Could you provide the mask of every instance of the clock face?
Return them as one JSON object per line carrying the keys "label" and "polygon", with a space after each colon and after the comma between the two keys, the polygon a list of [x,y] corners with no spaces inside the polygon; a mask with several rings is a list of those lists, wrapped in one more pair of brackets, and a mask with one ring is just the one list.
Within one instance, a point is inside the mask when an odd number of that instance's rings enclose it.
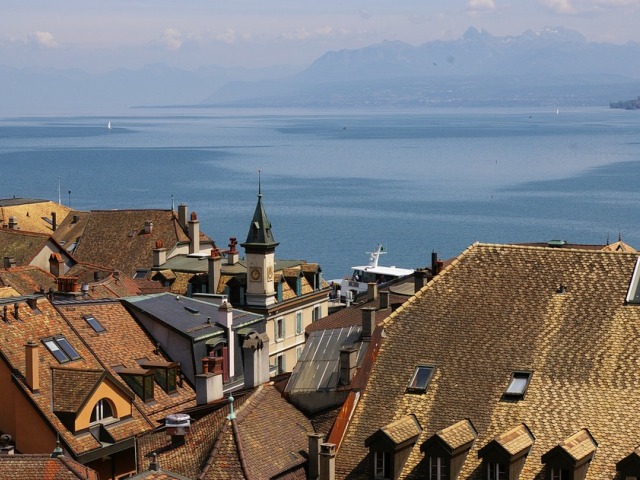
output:
{"label": "clock face", "polygon": [[268,281],[272,281],[274,277],[274,273],[273,268],[272,266],[268,266],[267,271],[267,279]]}
{"label": "clock face", "polygon": [[261,278],[261,272],[260,268],[254,267],[250,269],[250,277],[252,281],[259,281]]}

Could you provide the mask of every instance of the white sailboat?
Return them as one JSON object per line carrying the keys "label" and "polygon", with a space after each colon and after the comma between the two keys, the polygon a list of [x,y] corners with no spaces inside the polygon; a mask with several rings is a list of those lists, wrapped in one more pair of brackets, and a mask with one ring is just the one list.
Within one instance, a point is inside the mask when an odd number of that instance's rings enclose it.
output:
{"label": "white sailboat", "polygon": [[112,129],[111,122],[109,121],[108,120],[107,129],[110,130]]}

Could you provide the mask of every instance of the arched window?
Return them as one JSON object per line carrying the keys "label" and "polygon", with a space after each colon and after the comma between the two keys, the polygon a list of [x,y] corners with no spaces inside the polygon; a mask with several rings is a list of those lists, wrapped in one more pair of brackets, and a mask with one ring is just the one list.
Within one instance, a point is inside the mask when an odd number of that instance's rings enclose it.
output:
{"label": "arched window", "polygon": [[90,419],[90,423],[99,422],[103,421],[110,418],[114,418],[114,410],[112,404],[110,400],[106,398],[102,398],[95,405]]}

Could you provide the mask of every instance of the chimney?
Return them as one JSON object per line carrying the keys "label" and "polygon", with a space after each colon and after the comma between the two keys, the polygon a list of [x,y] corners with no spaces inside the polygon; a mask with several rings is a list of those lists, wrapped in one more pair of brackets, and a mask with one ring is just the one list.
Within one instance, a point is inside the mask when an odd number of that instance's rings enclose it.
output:
{"label": "chimney", "polygon": [[388,309],[389,307],[389,302],[390,292],[388,291],[381,291],[379,292],[380,298],[380,310]]}
{"label": "chimney", "polygon": [[335,480],[335,444],[327,443],[322,443],[320,446],[320,480]]}
{"label": "chimney", "polygon": [[61,266],[62,260],[60,253],[51,253],[49,259],[50,269],[50,273],[56,277],[58,277],[62,274],[61,270]]}
{"label": "chimney", "polygon": [[165,427],[167,434],[171,436],[171,447],[177,447],[185,444],[185,436],[190,432],[190,423],[191,419],[188,414],[178,413],[168,415],[165,420]]}
{"label": "chimney", "polygon": [[368,289],[367,292],[367,299],[373,301],[377,300],[378,296],[378,287],[377,283],[373,282],[371,282],[367,284]]}
{"label": "chimney", "polygon": [[376,325],[375,320],[375,313],[376,309],[372,307],[361,308],[362,314],[362,328],[360,338],[362,340],[369,340]]}
{"label": "chimney", "polygon": [[214,247],[211,251],[211,254],[208,259],[208,293],[213,294],[217,293],[217,287],[220,281],[222,257],[218,248]]}
{"label": "chimney", "polygon": [[414,292],[416,293],[422,289],[425,285],[427,282],[427,273],[425,269],[416,269],[414,272]]}
{"label": "chimney", "polygon": [[27,384],[33,393],[38,392],[40,387],[39,380],[39,344],[33,340],[29,340],[25,345],[25,376]]}
{"label": "chimney", "polygon": [[57,228],[57,216],[56,212],[51,212],[52,222],[52,231],[55,232]]}
{"label": "chimney", "polygon": [[357,349],[353,345],[342,348],[340,351],[340,355],[339,364],[340,364],[339,381],[339,385],[348,385],[351,381],[356,371],[357,363]]}
{"label": "chimney", "polygon": [[178,207],[178,221],[180,225],[183,229],[187,227],[187,219],[188,209],[186,204],[180,204]]}
{"label": "chimney", "polygon": [[16,267],[16,261],[14,257],[5,256],[4,259],[4,268],[11,268]]}
{"label": "chimney", "polygon": [[38,300],[37,297],[31,297],[26,300],[27,305],[33,310],[36,310],[37,308],[37,304]]}
{"label": "chimney", "polygon": [[200,227],[196,212],[192,212],[188,224],[188,235],[190,239],[189,250],[189,254],[198,253],[200,250]]}
{"label": "chimney", "polygon": [[144,234],[151,234],[153,231],[153,222],[149,220],[146,220],[144,224]]}
{"label": "chimney", "polygon": [[18,222],[15,216],[11,216],[10,218],[9,216],[8,227],[10,229],[17,230],[18,228]]}
{"label": "chimney", "polygon": [[224,327],[226,331],[227,344],[228,350],[228,373],[229,377],[233,377],[235,374],[234,366],[235,354],[235,336],[232,328],[233,318],[233,308],[228,301],[223,301],[218,309],[217,314],[216,322]]}
{"label": "chimney", "polygon": [[3,319],[5,322],[9,322],[8,315],[8,306],[5,304],[3,308]]}
{"label": "chimney", "polygon": [[155,248],[153,251],[153,267],[160,267],[166,262],[167,258],[167,250],[164,246],[164,242],[160,239],[156,241]]}
{"label": "chimney", "polygon": [[230,242],[228,245],[229,249],[227,253],[227,261],[228,265],[234,265],[238,262],[239,258],[239,253],[236,248],[237,243],[238,243],[236,238],[234,237],[230,237]]}
{"label": "chimney", "polygon": [[160,465],[157,457],[157,453],[153,451],[152,455],[152,459],[149,466],[149,470],[152,471],[160,471]]}
{"label": "chimney", "polygon": [[242,345],[242,349],[244,364],[244,388],[252,388],[265,383],[269,381],[269,339],[266,333],[251,332],[246,336]]}
{"label": "chimney", "polygon": [[71,223],[74,224],[78,223],[79,221],[79,215],[74,215],[73,214]]}
{"label": "chimney", "polygon": [[195,375],[196,391],[196,399],[197,405],[205,405],[209,403],[223,398],[223,375],[220,373],[215,374],[208,371],[208,364],[203,366],[203,373]]}
{"label": "chimney", "polygon": [[18,303],[15,303],[14,306],[14,316],[16,320],[19,320],[19,307]]}
{"label": "chimney", "polygon": [[319,475],[320,449],[320,444],[324,439],[324,434],[318,433],[309,433],[308,436],[309,443],[308,472],[308,480],[318,480]]}

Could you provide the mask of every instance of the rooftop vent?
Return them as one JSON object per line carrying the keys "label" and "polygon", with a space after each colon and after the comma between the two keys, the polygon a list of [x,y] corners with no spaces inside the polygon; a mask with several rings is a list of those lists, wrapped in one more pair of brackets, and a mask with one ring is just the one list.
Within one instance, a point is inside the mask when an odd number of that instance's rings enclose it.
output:
{"label": "rooftop vent", "polygon": [[189,432],[191,419],[188,414],[178,413],[168,415],[165,420],[165,426],[167,434],[171,436],[172,446],[184,445],[184,438]]}
{"label": "rooftop vent", "polygon": [[555,248],[561,248],[567,244],[568,243],[564,240],[552,240],[548,242],[548,247]]}

